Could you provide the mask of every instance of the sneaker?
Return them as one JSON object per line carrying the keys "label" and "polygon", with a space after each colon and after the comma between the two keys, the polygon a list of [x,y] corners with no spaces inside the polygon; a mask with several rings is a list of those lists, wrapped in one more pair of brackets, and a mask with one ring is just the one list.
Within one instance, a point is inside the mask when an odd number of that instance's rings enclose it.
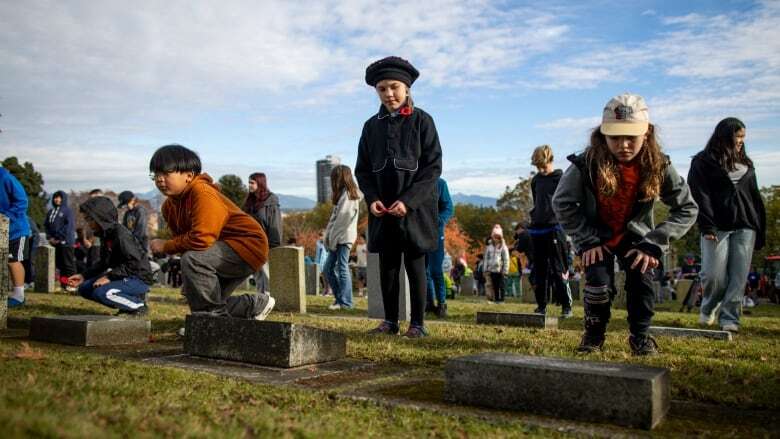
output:
{"label": "sneaker", "polygon": [[402,337],[410,339],[413,338],[420,338],[427,337],[429,334],[427,330],[424,326],[410,325],[407,331]]}
{"label": "sneaker", "polygon": [[[265,320],[275,306],[275,299],[268,294],[268,300],[264,307],[263,307],[259,313],[254,316],[254,319],[260,321]],[[259,295],[262,296],[267,296],[265,295]]]}
{"label": "sneaker", "polygon": [[147,316],[149,312],[148,307],[145,305],[135,310],[124,310],[120,309],[116,315],[127,318],[142,318]]}
{"label": "sneaker", "polygon": [[602,352],[605,340],[604,335],[598,335],[589,333],[586,331],[583,335],[580,343],[576,350],[577,353],[583,353]]}
{"label": "sneaker", "polygon": [[22,299],[24,300],[20,301],[17,299],[9,297],[7,300],[7,308],[9,309],[16,308],[20,307],[24,305],[27,299]]}
{"label": "sneaker", "polygon": [[338,310],[342,308],[340,304],[335,303],[328,306],[329,311],[330,310]]}
{"label": "sneaker", "polygon": [[726,324],[721,326],[722,331],[727,331],[733,333],[738,333],[739,331],[739,326],[735,324]]}
{"label": "sneaker", "polygon": [[380,325],[368,332],[371,334],[383,334],[394,335],[399,333],[400,329],[397,323],[388,322],[383,320]]}
{"label": "sneaker", "polygon": [[177,332],[178,336],[183,337],[185,336],[185,327],[181,327]]}
{"label": "sneaker", "polygon": [[699,324],[703,326],[710,326],[714,325],[715,321],[715,317],[713,313],[708,316],[701,313],[699,315]]}
{"label": "sneaker", "polygon": [[535,314],[546,315],[546,308],[537,307],[533,312]]}
{"label": "sneaker", "polygon": [[447,318],[448,314],[447,313],[447,303],[443,303],[439,305],[437,309],[437,313],[436,313],[438,318],[443,319]]}
{"label": "sneaker", "polygon": [[560,316],[560,319],[567,319],[573,317],[573,314],[572,309],[568,308],[570,309],[563,309]]}
{"label": "sneaker", "polygon": [[656,341],[653,337],[648,335],[641,337],[636,337],[632,334],[629,338],[629,344],[632,351],[632,354],[638,356],[655,355],[659,353],[658,346]]}

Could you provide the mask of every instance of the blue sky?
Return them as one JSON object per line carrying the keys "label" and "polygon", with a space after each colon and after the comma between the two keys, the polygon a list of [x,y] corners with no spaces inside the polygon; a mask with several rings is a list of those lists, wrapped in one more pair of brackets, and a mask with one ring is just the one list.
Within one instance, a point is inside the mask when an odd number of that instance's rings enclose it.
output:
{"label": "blue sky", "polygon": [[44,176],[47,190],[104,188],[145,192],[154,188],[148,178],[148,159],[158,146],[179,142],[200,152],[205,171],[217,177],[230,172],[245,177],[255,171],[266,171],[272,191],[315,198],[315,160],[333,153],[353,167],[362,123],[379,108],[375,93],[362,81],[366,64],[391,53],[409,59],[422,73],[412,90],[416,104],[434,116],[444,153],[444,174],[454,192],[495,196],[530,172],[530,153],[543,142],[553,146],[558,167],[566,168],[565,156],[582,149],[608,98],[625,91],[642,94],[648,101],[652,121],[659,126],[662,144],[680,173],[686,175],[691,155],[702,148],[719,119],[736,115],[747,124],[747,149],[756,163],[760,186],[780,183],[780,1],[723,1],[541,2],[416,0],[391,2],[349,1],[294,2],[284,1],[164,2],[70,1],[0,0],[0,157],[13,155],[33,163]]}

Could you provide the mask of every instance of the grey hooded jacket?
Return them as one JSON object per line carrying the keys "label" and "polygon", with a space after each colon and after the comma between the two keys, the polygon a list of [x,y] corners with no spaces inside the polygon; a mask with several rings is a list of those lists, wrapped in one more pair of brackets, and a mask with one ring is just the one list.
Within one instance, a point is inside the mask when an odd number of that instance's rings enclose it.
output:
{"label": "grey hooded jacket", "polygon": [[[595,193],[595,167],[586,165],[585,153],[567,157],[572,163],[562,177],[553,198],[553,206],[557,219],[580,253],[600,245],[611,238],[612,233],[608,226],[599,220],[597,200]],[[681,238],[696,221],[698,209],[687,184],[678,174],[667,157],[667,163],[661,189],[660,198],[670,209],[668,218],[656,226],[653,219],[653,201],[637,201],[626,228],[630,232],[642,238],[636,248],[656,258],[660,258],[667,250],[671,240]]]}

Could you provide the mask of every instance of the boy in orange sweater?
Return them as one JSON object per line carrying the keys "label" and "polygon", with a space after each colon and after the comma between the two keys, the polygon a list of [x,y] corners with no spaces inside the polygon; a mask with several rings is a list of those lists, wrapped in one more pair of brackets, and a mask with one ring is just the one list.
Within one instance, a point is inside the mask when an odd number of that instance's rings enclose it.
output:
{"label": "boy in orange sweater", "polygon": [[208,313],[213,315],[264,320],[273,308],[275,300],[267,294],[230,296],[233,290],[267,261],[269,247],[266,235],[259,224],[223,195],[207,174],[201,174],[201,161],[196,153],[180,145],[168,145],[157,149],[150,161],[151,177],[162,194],[168,196],[161,208],[163,216],[173,236],[170,240],[155,239],[151,241],[150,248],[154,254],[181,254],[182,293],[186,298],[193,313]]}

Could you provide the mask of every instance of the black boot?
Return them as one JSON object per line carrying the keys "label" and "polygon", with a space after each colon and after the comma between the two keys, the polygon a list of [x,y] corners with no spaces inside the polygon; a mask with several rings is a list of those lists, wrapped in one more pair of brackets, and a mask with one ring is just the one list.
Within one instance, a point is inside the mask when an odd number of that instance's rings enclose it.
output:
{"label": "black boot", "polygon": [[436,312],[438,318],[443,319],[447,318],[447,304],[445,303],[440,303],[437,310],[437,314]]}

